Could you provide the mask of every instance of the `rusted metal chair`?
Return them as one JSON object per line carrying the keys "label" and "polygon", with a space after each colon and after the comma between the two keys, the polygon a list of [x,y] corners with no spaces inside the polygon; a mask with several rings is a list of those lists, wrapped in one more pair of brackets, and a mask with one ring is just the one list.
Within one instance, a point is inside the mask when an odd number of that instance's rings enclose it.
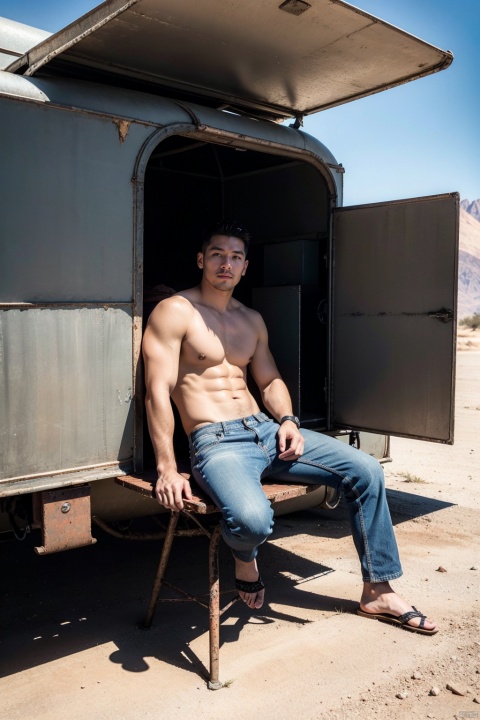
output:
{"label": "rusted metal chair", "polygon": [[[165,533],[160,558],[144,623],[145,629],[151,626],[162,586],[167,585],[184,596],[188,600],[194,601],[209,610],[209,650],[210,660],[208,688],[214,690],[222,687],[219,676],[220,618],[239,598],[238,594],[223,607],[220,607],[219,548],[221,536],[221,524],[220,511],[207,496],[203,495],[197,487],[193,485],[194,495],[191,501],[185,501],[185,509],[180,512],[172,512]],[[193,596],[184,590],[173,585],[165,579],[165,575],[174,538],[184,536],[192,536],[206,535],[209,539],[209,596],[208,603],[201,600],[199,596]],[[263,484],[263,489],[267,497],[276,508],[286,501],[306,495],[323,486],[298,483],[292,484],[274,482],[267,479]],[[136,475],[127,475],[116,478],[116,482],[120,485],[150,498],[154,495],[154,487],[157,475],[152,471]],[[213,514],[219,515],[218,522],[209,527],[202,523],[201,517]],[[195,527],[178,529],[178,522],[182,515],[189,518]],[[328,490],[325,487],[325,501],[329,503]],[[190,479],[189,473],[181,473],[185,478]]]}

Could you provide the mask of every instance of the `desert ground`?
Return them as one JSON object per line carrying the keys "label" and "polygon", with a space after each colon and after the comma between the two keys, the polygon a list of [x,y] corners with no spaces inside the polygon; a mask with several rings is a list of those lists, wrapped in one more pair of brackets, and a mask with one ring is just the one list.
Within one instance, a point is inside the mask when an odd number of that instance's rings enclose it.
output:
{"label": "desert ground", "polygon": [[[0,592],[0,718],[44,720],[148,720],[249,718],[318,720],[450,718],[480,718],[479,547],[480,511],[480,332],[463,331],[457,354],[456,428],[453,447],[393,437],[391,444],[392,463],[384,465],[389,502],[404,567],[404,576],[394,586],[415,605],[437,621],[442,629],[434,636],[423,636],[355,616],[361,581],[344,510],[311,510],[279,518],[273,539],[261,551],[262,574],[267,585],[268,605],[252,614],[239,602],[222,619],[220,667],[224,688],[214,692],[207,690],[204,676],[208,655],[208,619],[202,607],[183,603],[161,604],[151,631],[143,632],[136,627],[144,612],[158,555],[157,543],[128,543],[94,531],[99,540],[96,546],[42,558],[33,553],[33,539],[2,545],[3,586]],[[202,542],[181,539],[176,549],[174,574],[201,585],[206,571]],[[224,588],[232,585],[232,560],[225,551],[221,559]]]}

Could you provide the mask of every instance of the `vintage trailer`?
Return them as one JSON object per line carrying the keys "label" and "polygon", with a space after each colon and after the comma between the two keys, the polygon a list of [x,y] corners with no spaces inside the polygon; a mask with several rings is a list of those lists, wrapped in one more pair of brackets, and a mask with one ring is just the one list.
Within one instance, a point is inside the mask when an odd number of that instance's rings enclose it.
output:
{"label": "vintage trailer", "polygon": [[[153,459],[145,423],[141,357],[142,326],[149,311],[161,297],[199,282],[195,259],[203,226],[222,216],[239,218],[253,233],[249,271],[236,297],[264,313],[272,349],[291,392],[302,426],[337,435],[386,460],[390,433],[452,443],[458,222],[458,194],[342,208],[343,167],[323,144],[301,130],[302,117],[447,68],[452,56],[339,0],[271,1],[108,0],[54,36],[5,20],[0,23],[1,262],[0,267],[0,486],[2,529],[20,537],[30,526],[43,529],[42,553],[91,543],[90,514],[106,520],[158,512],[158,504],[115,486],[114,477],[146,467]],[[310,505],[323,502],[326,489],[307,496]],[[175,441],[180,456],[185,443],[181,431]]]}

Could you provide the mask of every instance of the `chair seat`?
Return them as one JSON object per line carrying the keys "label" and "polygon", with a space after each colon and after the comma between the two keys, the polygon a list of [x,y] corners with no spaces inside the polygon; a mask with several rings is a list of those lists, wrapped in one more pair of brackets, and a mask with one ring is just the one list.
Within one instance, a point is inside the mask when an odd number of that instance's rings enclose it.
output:
{"label": "chair seat", "polygon": [[[282,483],[266,478],[262,483],[263,490],[271,503],[278,503],[305,495],[315,490],[320,486],[303,483]],[[149,470],[144,473],[120,476],[116,478],[116,482],[120,485],[150,498],[155,497],[154,489],[158,474],[153,470]],[[212,501],[198,486],[193,480],[189,472],[180,472],[183,477],[191,482],[193,495],[192,499],[184,501],[185,507],[188,511],[200,514],[208,514],[220,512]]]}

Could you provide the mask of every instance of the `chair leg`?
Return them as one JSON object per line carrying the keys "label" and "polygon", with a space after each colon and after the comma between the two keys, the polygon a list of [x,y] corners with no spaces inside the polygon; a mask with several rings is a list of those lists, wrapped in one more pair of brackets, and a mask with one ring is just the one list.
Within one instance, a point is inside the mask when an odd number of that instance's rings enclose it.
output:
{"label": "chair leg", "polygon": [[215,690],[222,688],[222,684],[219,680],[219,656],[220,634],[220,594],[219,571],[219,547],[221,535],[221,524],[219,523],[214,530],[210,539],[209,552],[209,581],[210,587],[209,610],[209,635],[210,657],[210,675],[208,683],[208,689]]}
{"label": "chair leg", "polygon": [[144,623],[144,628],[150,628],[155,611],[158,598],[160,592],[166,569],[172,545],[176,527],[180,516],[180,512],[172,512],[164,540],[160,559],[154,582],[146,617]]}

